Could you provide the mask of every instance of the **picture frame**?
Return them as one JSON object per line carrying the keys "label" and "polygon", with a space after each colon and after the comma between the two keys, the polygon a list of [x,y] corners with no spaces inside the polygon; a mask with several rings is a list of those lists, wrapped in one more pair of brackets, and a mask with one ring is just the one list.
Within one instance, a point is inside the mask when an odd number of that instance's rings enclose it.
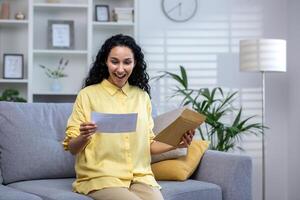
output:
{"label": "picture frame", "polygon": [[3,57],[3,79],[23,79],[24,77],[24,58],[23,54],[4,54]]}
{"label": "picture frame", "polygon": [[74,21],[72,20],[48,20],[48,48],[51,49],[73,49],[74,47]]}
{"label": "picture frame", "polygon": [[110,21],[109,5],[95,5],[95,21],[102,22],[106,22]]}

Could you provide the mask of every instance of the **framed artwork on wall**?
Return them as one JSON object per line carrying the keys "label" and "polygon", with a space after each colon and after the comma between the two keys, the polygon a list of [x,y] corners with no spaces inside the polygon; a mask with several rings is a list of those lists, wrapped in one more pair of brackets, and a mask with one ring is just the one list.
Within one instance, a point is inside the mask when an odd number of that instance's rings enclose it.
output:
{"label": "framed artwork on wall", "polygon": [[73,49],[74,47],[74,21],[70,20],[48,20],[48,48],[51,49]]}
{"label": "framed artwork on wall", "polygon": [[23,79],[24,77],[24,58],[23,54],[4,54],[3,57],[3,78],[6,79]]}
{"label": "framed artwork on wall", "polygon": [[109,10],[109,6],[107,5],[96,5],[95,8],[95,21],[102,22],[108,22],[110,18]]}

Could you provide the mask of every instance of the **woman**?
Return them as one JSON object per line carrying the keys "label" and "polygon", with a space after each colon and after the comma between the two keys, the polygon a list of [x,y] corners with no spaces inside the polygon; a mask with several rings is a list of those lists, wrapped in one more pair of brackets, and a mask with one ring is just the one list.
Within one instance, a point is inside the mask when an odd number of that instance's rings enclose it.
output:
{"label": "woman", "polygon": [[[159,200],[163,198],[160,192],[160,187],[155,180],[152,172],[150,163],[151,159],[151,154],[156,154],[168,151],[174,149],[174,147],[153,140],[154,136],[152,131],[153,125],[153,121],[151,116],[150,87],[148,83],[149,77],[146,71],[146,65],[143,54],[140,47],[136,44],[133,38],[120,34],[112,37],[105,41],[100,50],[85,82],[85,87],[79,92],[66,128],[66,137],[63,143],[65,149],[76,155],[75,171],[76,170],[76,180],[73,184],[74,191],[87,195],[94,199],[100,200],[104,199],[145,200]],[[135,132],[115,134],[103,133],[96,133],[96,127],[95,123],[91,122],[91,111],[106,113],[138,113],[137,123]],[[183,136],[182,141],[178,147],[187,147],[191,142],[194,135],[194,131],[189,131]]]}

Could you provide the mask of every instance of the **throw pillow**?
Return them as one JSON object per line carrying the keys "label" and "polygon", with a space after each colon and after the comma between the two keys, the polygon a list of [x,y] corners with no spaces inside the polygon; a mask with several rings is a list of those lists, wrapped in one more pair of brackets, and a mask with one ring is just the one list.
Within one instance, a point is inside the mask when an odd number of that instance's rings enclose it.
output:
{"label": "throw pillow", "polygon": [[154,163],[164,160],[174,159],[179,157],[187,155],[187,148],[179,148],[166,152],[160,154],[152,155],[151,156],[151,163]]}
{"label": "throw pillow", "polygon": [[179,158],[171,160],[166,160],[152,164],[151,166],[156,180],[168,180],[183,181],[188,179],[192,174],[195,170],[199,164],[202,157],[207,149],[208,149],[209,143],[208,141],[198,140],[197,141],[193,141],[191,144],[188,148],[188,152],[186,156],[183,156]]}

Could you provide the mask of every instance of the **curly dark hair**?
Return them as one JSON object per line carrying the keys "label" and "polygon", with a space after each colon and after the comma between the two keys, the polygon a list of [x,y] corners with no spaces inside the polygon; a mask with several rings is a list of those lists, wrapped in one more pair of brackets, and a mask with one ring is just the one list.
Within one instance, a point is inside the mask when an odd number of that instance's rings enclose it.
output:
{"label": "curly dark hair", "polygon": [[89,72],[88,76],[85,80],[83,88],[94,84],[101,83],[104,79],[108,79],[109,75],[108,66],[107,68],[106,62],[111,49],[117,46],[124,46],[130,48],[133,52],[135,63],[132,73],[129,78],[128,81],[130,85],[137,86],[148,93],[150,97],[149,75],[146,71],[147,66],[144,60],[144,55],[142,51],[140,46],[136,44],[135,40],[131,37],[123,34],[119,34],[113,36],[106,40],[100,49],[96,57],[95,62],[91,65],[93,65]]}

